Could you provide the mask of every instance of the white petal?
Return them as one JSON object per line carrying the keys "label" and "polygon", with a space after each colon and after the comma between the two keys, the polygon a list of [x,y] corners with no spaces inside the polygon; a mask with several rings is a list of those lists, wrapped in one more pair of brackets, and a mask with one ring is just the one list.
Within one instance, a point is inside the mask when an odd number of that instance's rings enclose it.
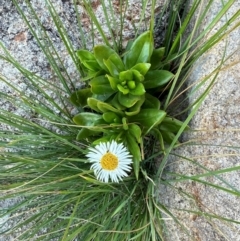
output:
{"label": "white petal", "polygon": [[[97,179],[103,182],[107,183],[110,181],[114,182],[118,182],[122,180],[122,177],[124,177],[128,176],[129,171],[133,168],[131,167],[132,161],[132,157],[125,146],[121,143],[120,144],[113,140],[110,142],[100,143],[93,148],[89,148],[89,153],[85,156],[87,157],[89,162],[94,164],[89,168],[93,170],[95,175]],[[114,170],[109,170],[103,169],[100,162],[103,155],[107,153],[108,152],[110,152],[118,158],[119,162],[117,168]]]}

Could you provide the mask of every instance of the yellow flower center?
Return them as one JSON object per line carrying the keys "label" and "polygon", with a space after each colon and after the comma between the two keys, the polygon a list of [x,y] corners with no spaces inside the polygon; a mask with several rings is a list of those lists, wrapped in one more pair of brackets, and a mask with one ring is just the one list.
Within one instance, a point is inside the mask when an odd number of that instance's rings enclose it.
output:
{"label": "yellow flower center", "polygon": [[102,158],[101,159],[100,163],[103,169],[108,170],[113,170],[117,168],[118,164],[118,158],[114,155],[112,153],[108,152],[109,153],[104,154]]}

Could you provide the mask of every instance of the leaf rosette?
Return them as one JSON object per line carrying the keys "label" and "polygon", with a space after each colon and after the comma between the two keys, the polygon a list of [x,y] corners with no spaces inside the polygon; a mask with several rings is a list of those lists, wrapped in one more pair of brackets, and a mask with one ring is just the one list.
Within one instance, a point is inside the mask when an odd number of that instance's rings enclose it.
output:
{"label": "leaf rosette", "polygon": [[83,112],[76,115],[72,120],[81,128],[77,136],[77,140],[87,140],[96,145],[102,142],[108,142],[113,140],[124,143],[128,148],[133,158],[133,167],[136,178],[138,178],[140,167],[140,163],[143,157],[141,147],[143,142],[143,138],[147,135],[151,135],[160,141],[160,147],[164,150],[164,143],[169,143],[174,137],[178,128],[181,123],[174,119],[169,119],[166,112],[161,109],[161,104],[159,100],[154,94],[166,86],[174,75],[167,70],[161,68],[161,60],[164,56],[164,48],[153,50],[153,41],[151,32],[147,31],[139,36],[126,51],[122,58],[114,50],[107,46],[101,45],[95,46],[92,53],[86,50],[78,50],[77,55],[86,72],[86,76],[83,80],[88,81],[89,86],[85,89],[81,89],[72,94],[70,99],[73,104],[82,108]]}

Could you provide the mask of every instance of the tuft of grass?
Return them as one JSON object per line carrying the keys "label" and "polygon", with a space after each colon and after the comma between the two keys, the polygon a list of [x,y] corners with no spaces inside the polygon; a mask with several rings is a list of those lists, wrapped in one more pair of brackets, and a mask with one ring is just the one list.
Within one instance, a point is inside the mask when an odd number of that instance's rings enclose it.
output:
{"label": "tuft of grass", "polygon": [[[1,193],[0,200],[19,199],[12,206],[0,210],[0,218],[6,217],[13,225],[7,229],[0,231],[4,238],[14,234],[16,240],[97,240],[164,240],[166,235],[166,221],[173,220],[189,235],[187,230],[171,209],[159,201],[156,194],[157,183],[175,189],[173,184],[192,180],[239,197],[239,190],[233,187],[218,174],[237,171],[240,167],[227,168],[216,171],[211,171],[188,157],[178,156],[201,169],[204,173],[191,176],[170,172],[165,168],[172,154],[177,156],[174,149],[187,145],[194,145],[194,143],[176,144],[184,130],[198,110],[216,81],[225,61],[224,56],[218,67],[202,80],[190,86],[192,90],[184,89],[193,64],[197,61],[199,57],[225,38],[240,25],[237,12],[211,37],[203,42],[204,36],[212,30],[235,1],[228,0],[204,31],[198,35],[198,29],[211,8],[214,0],[210,0],[206,7],[203,0],[194,0],[188,9],[185,1],[167,1],[159,15],[169,14],[164,43],[166,54],[163,64],[174,70],[175,76],[166,93],[164,107],[167,112],[183,109],[179,114],[187,113],[187,117],[178,133],[164,153],[156,148],[158,144],[156,140],[145,139],[143,145],[148,151],[143,165],[149,166],[150,171],[140,177],[138,181],[131,175],[119,184],[104,184],[96,180],[86,161],[85,155],[89,142],[75,142],[77,128],[72,121],[72,107],[68,100],[69,95],[78,87],[65,66],[64,62],[53,41],[41,22],[40,18],[30,1],[24,1],[31,16],[27,17],[18,0],[12,0],[15,6],[45,57],[57,81],[46,79],[28,70],[17,61],[4,45],[0,43],[1,52],[0,59],[13,66],[21,73],[25,82],[33,92],[36,98],[32,98],[20,88],[0,74],[0,81],[11,89],[11,93],[0,92],[0,98],[8,103],[14,109],[18,108],[18,113],[11,112],[3,106],[0,107],[0,189]],[[93,46],[101,38],[102,42],[121,53],[124,47],[124,26],[130,1],[119,1],[120,18],[115,17],[113,1],[99,0],[106,23],[106,29],[95,15],[92,1],[72,1],[82,47],[87,49],[89,38]],[[62,42],[74,66],[79,80],[84,73],[75,53],[76,49],[61,18],[58,14],[53,1],[45,0],[46,7]],[[155,15],[156,1],[142,0],[139,25],[133,24],[133,35],[137,36],[141,31],[142,26],[153,30],[155,25]],[[238,221],[225,218],[213,213],[207,214],[200,209],[187,210],[180,211],[239,224]],[[82,25],[83,16],[78,12],[80,5],[90,21],[90,32],[88,37]],[[204,85],[204,90],[193,103],[185,105],[187,101]],[[220,180],[223,185],[215,185],[204,179],[211,176]],[[180,191],[183,197],[196,201],[190,193]],[[150,20],[144,24],[147,8],[150,13]],[[156,157],[162,159],[154,172]],[[26,110],[29,115],[22,115]],[[188,32],[189,25],[193,30]],[[199,16],[194,19],[197,11]],[[182,101],[177,100],[181,97]]]}

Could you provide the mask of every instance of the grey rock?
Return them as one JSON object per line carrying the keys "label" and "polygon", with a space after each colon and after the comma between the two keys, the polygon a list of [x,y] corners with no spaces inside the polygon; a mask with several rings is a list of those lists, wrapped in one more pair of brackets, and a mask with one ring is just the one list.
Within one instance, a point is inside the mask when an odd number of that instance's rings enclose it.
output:
{"label": "grey rock", "polygon": [[[238,108],[240,97],[239,90],[239,61],[240,33],[239,27],[228,37],[227,52],[228,56],[232,55],[225,64],[225,69],[218,75],[218,80],[191,123],[191,128],[200,130],[185,135],[184,140],[198,139],[199,146],[185,146],[176,150],[177,154],[188,157],[212,170],[216,170],[233,166],[239,165],[239,150],[233,147],[239,146],[240,107]],[[240,220],[240,211],[239,198],[200,184],[188,181],[190,182],[176,184],[174,189],[163,186],[159,186],[158,192],[161,202],[170,207],[192,236],[192,239],[188,236],[171,220],[166,221],[169,230],[166,236],[169,241],[175,240],[183,241],[187,240],[208,241],[229,240],[240,241],[240,231],[239,226],[197,215],[177,210],[177,208],[197,210],[212,212],[225,217]],[[17,12],[11,1],[0,0],[0,39],[15,58],[25,67],[44,78],[50,80],[57,81],[37,43],[26,25]],[[80,87],[79,74],[60,39],[58,32],[46,8],[44,0],[32,0],[31,2],[39,17],[41,22],[53,40],[55,46],[71,79],[78,89]],[[216,67],[221,58],[226,41],[222,41],[219,45],[211,50],[199,59],[193,68],[192,73],[189,79],[189,84],[195,83]],[[79,31],[76,20],[73,15],[74,9],[70,1],[52,0],[57,12],[64,20],[71,40],[75,49],[81,48],[82,44],[79,39]],[[17,70],[10,65],[0,60],[0,73],[31,96],[43,101],[25,80]],[[134,28],[132,22],[137,24],[139,20],[139,12],[141,8],[141,1],[132,1],[128,2],[131,7],[127,14],[124,30],[124,44],[133,36]],[[194,165],[171,155],[169,162],[169,169],[181,174],[192,175],[199,173],[201,169]],[[28,118],[31,113],[27,110],[16,109],[11,103],[1,99],[1,104],[7,110]],[[240,188],[240,172],[235,172],[221,175],[235,188]],[[213,8],[202,24],[202,29],[214,17],[221,7],[220,1],[215,0]],[[102,8],[97,1],[92,1],[98,18],[102,20],[104,32],[109,34],[103,14]],[[88,39],[88,49],[92,48],[93,43],[89,34],[89,19],[86,15],[83,21],[83,29]],[[9,228],[17,222],[10,216],[0,220],[0,229]],[[11,199],[0,203],[0,209],[7,209],[19,200]],[[12,89],[0,82],[0,92],[15,94]],[[31,14],[23,0],[19,2],[26,16],[31,19]],[[237,0],[227,16],[231,16],[235,11],[239,10],[240,2]],[[192,193],[196,200],[182,196],[179,189]],[[101,43],[101,36],[96,31],[95,36],[95,44]],[[1,241],[13,240],[14,236],[0,237]],[[210,177],[205,180],[216,184],[221,182]],[[190,103],[196,99],[199,93],[194,93],[190,98]],[[79,5],[79,13],[84,14],[83,6]],[[49,93],[52,97],[55,93],[49,89]],[[112,1],[117,9],[117,1]],[[158,1],[159,6],[165,1]],[[2,226],[6,219],[10,220]],[[145,16],[149,18],[149,12]]]}
{"label": "grey rock", "polygon": [[[0,0],[0,40],[4,45],[12,56],[25,68],[46,80],[56,84],[60,88],[62,87],[57,76],[51,68],[44,54],[29,28],[22,18],[11,0]],[[74,84],[76,89],[81,88],[80,76],[61,39],[57,29],[47,7],[45,0],[36,0],[26,1],[21,0],[17,1],[25,16],[30,22],[38,34],[40,42],[45,37],[32,13],[25,2],[30,2],[47,34],[51,38],[54,47],[59,55],[61,61],[57,63],[59,67],[65,67],[70,79]],[[54,5],[56,12],[63,22],[70,40],[75,50],[83,48],[83,44],[80,39],[80,33],[74,9],[73,0],[66,1],[62,0],[51,0],[50,2]],[[7,79],[13,86],[17,87],[26,94],[29,98],[33,98],[44,103],[45,99],[31,85],[27,79],[23,77],[19,71],[10,64],[0,59],[0,75]],[[142,7],[142,0],[128,0],[129,7],[126,13],[126,18],[124,22],[123,41],[123,46],[125,46],[128,40],[134,37],[134,27],[139,26],[140,14]],[[82,18],[81,24],[87,45],[86,48],[91,50],[94,45],[103,43],[102,39],[98,31],[94,31],[94,42],[92,41],[91,28],[91,22],[83,7],[80,3],[77,7]],[[31,119],[32,113],[29,109],[18,108],[9,101],[4,98],[0,98],[1,108],[7,111],[16,113],[22,117]],[[103,13],[103,8],[99,1],[93,0],[91,3],[96,16],[101,23],[104,32],[110,39],[110,34],[109,30],[106,26],[106,20]],[[17,212],[0,219],[0,231],[8,229],[16,225],[19,220],[18,213]],[[0,211],[7,210],[18,203],[21,199],[8,199],[0,202]],[[18,99],[19,94],[0,80],[0,92],[10,94]],[[19,229],[14,235],[10,235],[0,236],[0,241],[18,240],[17,236],[26,230]],[[105,0],[108,13],[110,10],[109,2],[111,2],[115,10],[115,17],[120,15],[119,1],[106,1]],[[47,89],[48,95],[54,98],[57,103],[61,105],[60,101],[54,90],[48,85],[42,87]],[[148,6],[145,14],[146,20],[141,23],[140,31],[144,31],[149,22],[150,11]],[[114,34],[118,35],[120,30],[119,20],[116,24],[117,28],[113,26]],[[165,0],[157,0],[157,7],[161,7]],[[0,123],[0,128],[9,129],[9,127]],[[69,110],[73,115],[77,111],[73,108]],[[48,128],[52,128],[45,122],[41,123]],[[62,97],[69,97],[63,91]],[[4,54],[4,50],[0,48],[0,54]],[[111,22],[111,14],[109,16]],[[55,56],[57,55],[52,51]]]}
{"label": "grey rock", "polygon": [[[224,51],[226,47],[225,61],[210,92],[195,115],[190,124],[193,131],[184,134],[183,141],[191,141],[190,145],[184,145],[173,152],[183,158],[172,155],[169,157],[167,169],[173,172],[186,176],[197,175],[205,172],[199,165],[214,171],[232,167],[239,166],[240,162],[240,155],[239,145],[240,135],[239,131],[240,123],[240,110],[239,105],[240,96],[239,92],[240,86],[240,74],[239,70],[240,66],[240,29],[239,26],[232,33],[203,55],[198,60],[193,67],[188,81],[188,85],[196,85],[218,67],[224,55]],[[190,240],[199,241],[240,241],[240,225],[235,223],[229,223],[223,220],[214,218],[214,215],[235,220],[240,221],[240,197],[236,196],[210,186],[190,180],[184,182],[172,183],[173,187],[163,185],[159,185],[159,200],[165,205],[170,208],[171,212],[178,218],[182,225],[176,225],[172,218],[167,219],[166,241],[186,241]],[[201,180],[230,189],[232,188],[239,192],[240,182],[240,170],[232,172],[219,174],[219,178],[210,177],[202,178]],[[216,0],[200,26],[199,33],[204,30],[207,25],[216,15],[222,8],[222,2]],[[237,0],[225,16],[221,20],[217,26],[211,30],[211,33],[204,37],[204,41],[206,40],[235,13],[240,10],[240,1]],[[206,88],[213,77],[208,78],[204,85],[192,94],[188,93],[190,104],[194,102]],[[184,209],[213,215],[212,217],[205,215],[183,211]],[[184,157],[192,159],[193,163],[187,161]],[[224,179],[231,186],[229,186],[220,179]],[[192,198],[184,194],[183,192],[191,194]],[[202,8],[209,2],[205,1]],[[233,24],[228,27],[230,28],[235,25]],[[240,15],[237,20],[240,21]]]}

